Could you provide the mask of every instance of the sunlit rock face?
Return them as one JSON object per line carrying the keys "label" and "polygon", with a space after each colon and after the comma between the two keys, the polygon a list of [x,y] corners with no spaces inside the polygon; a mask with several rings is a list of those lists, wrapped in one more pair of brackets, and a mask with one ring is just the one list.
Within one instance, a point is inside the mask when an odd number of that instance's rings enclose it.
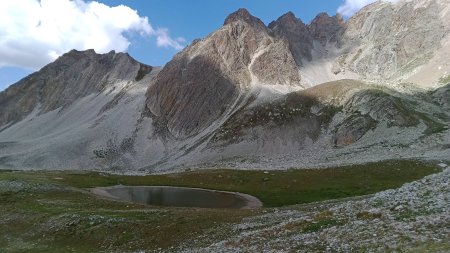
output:
{"label": "sunlit rock face", "polygon": [[343,70],[350,70],[367,79],[390,80],[409,76],[432,58],[434,53],[446,43],[442,40],[448,36],[449,32],[448,20],[450,16],[448,11],[449,1],[432,1],[415,0],[411,1],[400,1],[396,3],[392,3],[379,1],[364,8],[348,20],[346,29],[342,38],[343,51],[341,57],[337,63]]}

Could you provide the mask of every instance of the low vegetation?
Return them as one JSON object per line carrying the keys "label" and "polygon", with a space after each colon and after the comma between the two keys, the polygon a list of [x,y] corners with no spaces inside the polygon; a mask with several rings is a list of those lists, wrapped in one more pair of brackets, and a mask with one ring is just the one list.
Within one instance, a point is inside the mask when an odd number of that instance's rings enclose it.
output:
{"label": "low vegetation", "polygon": [[439,80],[439,84],[449,84],[450,82],[450,75],[444,75],[446,76],[442,76]]}
{"label": "low vegetation", "polygon": [[[370,194],[390,188],[396,188],[407,182],[413,181],[438,171],[436,165],[415,161],[388,161],[362,165],[346,166],[337,168],[298,170],[293,169],[282,171],[258,171],[222,169],[216,170],[204,170],[162,175],[134,176],[111,175],[103,173],[61,173],[57,172],[39,173],[45,180],[49,180],[53,183],[62,184],[80,188],[87,188],[100,186],[125,185],[136,186],[141,185],[194,187],[246,193],[257,197],[263,202],[265,207],[275,207],[319,201]],[[19,175],[31,178],[37,178],[33,173],[19,173]],[[52,178],[62,177],[64,180],[56,180]]]}
{"label": "low vegetation", "polygon": [[[406,182],[416,180],[439,170],[435,165],[416,161],[388,161],[357,166],[323,169],[272,171],[203,170],[164,175],[134,176],[111,175],[103,173],[83,172],[34,172],[0,171],[0,252],[108,252],[112,250],[123,252],[135,252],[141,250],[176,249],[179,245],[201,247],[209,242],[226,238],[233,233],[230,224],[239,223],[242,219],[264,213],[272,209],[252,210],[230,210],[187,208],[163,208],[116,202],[97,198],[86,192],[86,188],[121,184],[126,185],[166,185],[196,187],[243,192],[253,195],[261,199],[265,207],[275,207],[369,194],[389,188],[395,188]],[[341,224],[341,220],[335,220],[329,211],[315,217],[314,223],[302,226],[302,230],[315,231],[322,228]]]}

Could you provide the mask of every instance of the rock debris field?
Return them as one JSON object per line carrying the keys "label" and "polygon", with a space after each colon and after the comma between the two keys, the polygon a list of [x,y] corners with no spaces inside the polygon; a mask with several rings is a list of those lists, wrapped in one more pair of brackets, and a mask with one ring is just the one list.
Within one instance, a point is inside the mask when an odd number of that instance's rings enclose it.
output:
{"label": "rock debris field", "polygon": [[235,236],[200,249],[186,250],[185,252],[352,252],[447,252],[450,248],[450,188],[449,183],[450,167],[446,167],[441,173],[428,176],[421,180],[405,184],[399,189],[383,191],[366,199],[345,201],[338,203],[322,203],[315,205],[300,206],[294,210],[285,210],[281,209],[256,217],[247,218],[240,224],[234,225]]}

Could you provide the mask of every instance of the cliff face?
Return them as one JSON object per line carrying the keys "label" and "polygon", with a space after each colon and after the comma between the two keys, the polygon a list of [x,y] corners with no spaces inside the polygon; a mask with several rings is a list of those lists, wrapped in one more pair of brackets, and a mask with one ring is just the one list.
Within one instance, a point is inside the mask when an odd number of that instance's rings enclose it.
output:
{"label": "cliff face", "polygon": [[293,86],[300,85],[300,77],[293,58],[286,44],[270,35],[269,29],[258,19],[252,16],[245,9],[241,9],[226,18],[224,26],[206,38],[195,42],[177,55],[163,68],[154,85],[150,87],[147,93],[147,107],[161,124],[174,138],[184,138],[198,133],[210,125],[234,105],[242,94],[250,90],[256,85],[273,85],[277,84]]}
{"label": "cliff face", "polygon": [[342,41],[343,46],[342,55],[337,63],[343,71],[347,70],[355,72],[363,78],[379,80],[392,80],[405,78],[413,74],[418,69],[432,58],[434,53],[444,44],[444,40],[449,34],[448,18],[450,18],[448,11],[450,1],[429,1],[417,0],[409,1],[403,0],[395,4],[383,2],[377,2],[366,7],[349,19]]}
{"label": "cliff face", "polygon": [[308,26],[308,29],[314,39],[324,46],[329,43],[338,43],[341,41],[341,37],[346,28],[346,24],[342,17],[338,13],[334,16],[330,16],[326,13],[321,13],[315,17]]}
{"label": "cliff face", "polygon": [[288,42],[290,51],[291,51],[298,66],[302,66],[303,61],[312,61],[311,51],[314,47],[313,43],[313,39],[312,35],[308,32],[308,27],[291,12],[288,12],[279,18],[275,21],[271,22],[268,27],[272,30],[276,37],[282,38]]}

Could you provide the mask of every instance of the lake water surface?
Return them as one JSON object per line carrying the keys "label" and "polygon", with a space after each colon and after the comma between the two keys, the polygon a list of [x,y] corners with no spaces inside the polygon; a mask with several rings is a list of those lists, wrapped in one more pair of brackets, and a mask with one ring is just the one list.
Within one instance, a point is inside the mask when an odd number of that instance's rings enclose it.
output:
{"label": "lake water surface", "polygon": [[220,191],[195,188],[176,187],[164,186],[114,186],[112,187],[102,187],[91,189],[92,193],[99,196],[118,201],[129,202],[150,205],[160,206],[183,207],[218,208],[247,209],[259,208],[263,206],[260,200],[253,196],[241,193]]}

